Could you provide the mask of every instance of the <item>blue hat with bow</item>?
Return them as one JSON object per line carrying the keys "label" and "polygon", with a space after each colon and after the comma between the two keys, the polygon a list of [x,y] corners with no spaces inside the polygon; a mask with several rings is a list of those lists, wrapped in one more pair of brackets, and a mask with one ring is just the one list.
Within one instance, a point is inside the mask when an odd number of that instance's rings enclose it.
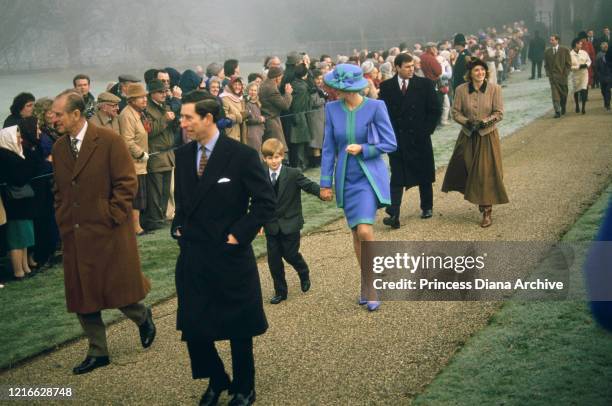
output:
{"label": "blue hat with bow", "polygon": [[358,66],[350,64],[338,64],[333,71],[324,76],[324,82],[330,87],[337,90],[348,92],[357,92],[368,86],[368,81],[364,78],[362,69]]}

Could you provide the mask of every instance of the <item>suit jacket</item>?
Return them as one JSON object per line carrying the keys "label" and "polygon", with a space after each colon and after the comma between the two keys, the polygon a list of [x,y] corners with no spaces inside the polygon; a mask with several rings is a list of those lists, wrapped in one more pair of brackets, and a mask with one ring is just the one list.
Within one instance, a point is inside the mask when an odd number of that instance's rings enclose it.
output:
{"label": "suit jacket", "polygon": [[136,173],[138,175],[147,174],[147,162],[138,160],[143,154],[143,152],[148,152],[148,135],[142,123],[140,113],[128,105],[122,111],[119,116],[119,121],[121,134],[126,142],[135,167]]}
{"label": "suit jacket", "polygon": [[77,160],[72,155],[68,136],[63,136],[57,140],[52,149],[55,184],[55,213],[63,248],[64,280],[68,312],[91,313],[104,309],[121,307],[141,301],[150,289],[150,282],[142,275],[132,216],[132,202],[136,193],[137,184],[136,175],[125,142],[112,131],[89,124]]}
{"label": "suit jacket", "polygon": [[[259,276],[251,243],[262,226],[273,219],[275,207],[274,192],[261,165],[257,151],[226,136],[219,136],[201,179],[197,177],[196,161],[198,144],[194,142],[184,145],[175,151],[175,197],[176,211],[172,226],[173,233],[179,227],[182,235],[179,239],[180,251],[176,269],[176,283],[178,303],[177,328],[182,331],[184,340],[212,339],[216,340],[254,336],[266,331],[267,323],[263,309]],[[233,234],[239,242],[238,246],[226,243],[228,234]]]}
{"label": "suit jacket", "polygon": [[436,127],[441,114],[441,108],[436,95],[433,82],[429,79],[416,77],[410,79],[406,94],[402,94],[397,75],[381,83],[379,99],[385,102],[396,137],[397,143],[397,150],[389,154],[391,170],[391,185],[408,187],[423,184],[435,182],[435,167],[431,137]]}
{"label": "suit jacket", "polygon": [[544,65],[546,73],[550,81],[563,82],[561,83],[567,84],[567,80],[572,67],[571,57],[569,49],[560,45],[556,54],[553,53],[553,47],[546,49],[544,59]]}
{"label": "suit jacket", "polygon": [[[278,184],[278,191],[276,195],[277,201],[275,215],[275,219],[271,222],[265,224],[265,233],[275,235],[279,233],[288,234],[298,232],[303,228],[304,222],[302,213],[301,192],[302,190],[318,197],[320,192],[320,188],[318,184],[312,181],[302,174],[301,170],[283,165],[277,180]],[[264,168],[267,174],[269,174],[268,168]]]}

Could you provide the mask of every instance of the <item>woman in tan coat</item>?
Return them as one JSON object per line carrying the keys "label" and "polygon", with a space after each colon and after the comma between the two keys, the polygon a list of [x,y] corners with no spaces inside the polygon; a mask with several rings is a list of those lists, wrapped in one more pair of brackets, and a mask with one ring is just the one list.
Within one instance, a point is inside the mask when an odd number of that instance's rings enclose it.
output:
{"label": "woman in tan coat", "polygon": [[230,119],[233,123],[232,127],[226,129],[226,135],[235,140],[241,142],[246,143],[245,130],[245,121],[248,115],[245,102],[243,96],[243,85],[241,77],[234,77],[228,84],[220,96],[223,102],[223,106],[226,117]]}
{"label": "woman in tan coat", "polygon": [[483,214],[481,227],[489,227],[492,223],[492,205],[508,203],[508,199],[503,182],[503,175],[500,142],[496,124],[503,119],[503,106],[501,86],[487,82],[488,68],[486,63],[478,59],[473,59],[468,66],[465,83],[456,88],[452,114],[454,120],[463,126],[447,169],[442,188],[442,192],[457,191],[463,194],[465,199],[477,205]]}

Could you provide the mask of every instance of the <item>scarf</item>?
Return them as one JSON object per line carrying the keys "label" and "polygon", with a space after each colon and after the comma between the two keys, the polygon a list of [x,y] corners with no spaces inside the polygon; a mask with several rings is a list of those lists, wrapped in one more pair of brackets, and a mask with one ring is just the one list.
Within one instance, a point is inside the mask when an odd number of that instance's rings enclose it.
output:
{"label": "scarf", "polygon": [[243,97],[242,95],[238,96],[234,94],[232,89],[230,89],[229,85],[226,85],[223,89],[223,93],[218,96],[222,98],[226,97],[230,98],[233,102],[238,103],[242,102]]}
{"label": "scarf", "polygon": [[12,126],[0,130],[0,148],[6,149],[18,155],[23,159],[25,159],[23,152],[23,148],[17,136],[18,126]]}

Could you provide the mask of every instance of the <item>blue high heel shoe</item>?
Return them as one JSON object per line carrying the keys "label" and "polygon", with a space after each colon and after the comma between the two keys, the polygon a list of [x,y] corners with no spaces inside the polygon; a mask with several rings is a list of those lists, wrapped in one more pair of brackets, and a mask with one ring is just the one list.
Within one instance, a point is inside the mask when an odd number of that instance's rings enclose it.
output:
{"label": "blue high heel shoe", "polygon": [[367,301],[367,307],[368,311],[372,312],[377,310],[380,306],[381,302],[379,301]]}

